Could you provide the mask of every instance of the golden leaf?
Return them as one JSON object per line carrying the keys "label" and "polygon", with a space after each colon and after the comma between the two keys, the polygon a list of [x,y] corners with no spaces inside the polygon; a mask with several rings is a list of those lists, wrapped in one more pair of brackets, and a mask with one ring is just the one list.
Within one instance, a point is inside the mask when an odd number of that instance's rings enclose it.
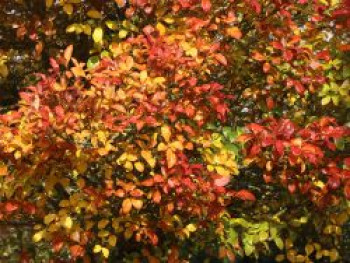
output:
{"label": "golden leaf", "polygon": [[66,217],[63,221],[62,225],[64,225],[62,226],[68,229],[72,228],[73,222],[71,218],[72,217]]}
{"label": "golden leaf", "polygon": [[164,35],[166,31],[166,28],[162,23],[158,22],[156,26],[156,29],[159,31],[160,35]]}
{"label": "golden leaf", "polygon": [[140,162],[136,162],[134,165],[137,171],[142,172],[144,171],[144,164]]}
{"label": "golden leaf", "polygon": [[73,5],[71,4],[65,4],[63,7],[64,12],[69,15],[72,15],[73,13]]}
{"label": "golden leaf", "polygon": [[173,149],[168,148],[166,152],[166,156],[167,160],[168,168],[172,168],[176,163],[177,159],[175,153],[171,150]]}
{"label": "golden leaf", "polygon": [[170,127],[166,125],[167,126],[162,126],[161,129],[161,134],[165,141],[168,142],[169,142],[171,135],[171,131]]}
{"label": "golden leaf", "polygon": [[132,203],[131,199],[124,199],[122,205],[122,211],[124,214],[128,214],[131,211],[132,207]]}
{"label": "golden leaf", "polygon": [[147,79],[148,75],[147,70],[144,70],[140,72],[140,78],[141,82],[143,82]]}
{"label": "golden leaf", "polygon": [[45,216],[44,219],[44,223],[47,225],[51,223],[52,221],[56,219],[56,215],[54,214],[49,214]]}
{"label": "golden leaf", "polygon": [[115,246],[117,241],[117,237],[114,235],[110,235],[108,239],[108,242],[111,247],[114,247]]}
{"label": "golden leaf", "polygon": [[108,225],[109,221],[110,220],[104,219],[103,219],[99,221],[98,224],[98,229],[102,229],[106,227]]}
{"label": "golden leaf", "polygon": [[50,8],[53,4],[53,0],[47,0],[45,1],[46,5],[46,8]]}
{"label": "golden leaf", "polygon": [[143,205],[143,201],[138,199],[132,199],[132,203],[133,207],[139,210],[141,209]]}
{"label": "golden leaf", "polygon": [[152,155],[151,151],[149,151],[143,150],[142,152],[141,150],[141,155],[147,162],[151,167],[152,168],[156,167],[155,166],[155,160]]}
{"label": "golden leaf", "polygon": [[90,10],[87,12],[87,16],[91,18],[98,19],[102,17],[101,13],[99,11],[95,10],[91,9],[93,10]]}
{"label": "golden leaf", "polygon": [[235,38],[236,39],[240,39],[242,37],[242,33],[240,29],[237,27],[232,27],[227,29],[227,34],[231,37]]}
{"label": "golden leaf", "polygon": [[69,45],[65,50],[64,53],[64,57],[66,61],[67,64],[65,65],[67,65],[71,58],[73,51],[73,45]]}

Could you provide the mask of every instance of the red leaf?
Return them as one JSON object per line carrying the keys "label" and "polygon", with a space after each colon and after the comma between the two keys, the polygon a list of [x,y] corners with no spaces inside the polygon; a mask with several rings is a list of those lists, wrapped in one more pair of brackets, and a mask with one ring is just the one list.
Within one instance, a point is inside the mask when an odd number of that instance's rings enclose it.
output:
{"label": "red leaf", "polygon": [[270,71],[271,67],[271,65],[267,62],[263,64],[263,69],[264,73],[266,73]]}
{"label": "red leaf", "polygon": [[344,193],[347,200],[350,200],[350,182],[349,182],[345,185],[344,189]]}
{"label": "red leaf", "polygon": [[244,189],[242,190],[241,190],[237,192],[236,191],[235,197],[236,197],[242,200],[247,201],[255,201],[256,199],[255,195],[249,191]]}
{"label": "red leaf", "polygon": [[208,12],[211,10],[211,4],[210,0],[202,0],[201,4],[202,6],[203,11]]}
{"label": "red leaf", "polygon": [[226,66],[227,64],[227,60],[224,55],[220,54],[215,54],[214,57],[215,55],[215,59],[223,65]]}
{"label": "red leaf", "polygon": [[262,132],[264,129],[264,127],[260,125],[255,123],[252,123],[248,125],[248,128],[255,134]]}
{"label": "red leaf", "polygon": [[82,246],[78,245],[74,245],[70,247],[70,251],[73,258],[80,257],[82,257],[84,255],[85,251],[85,250]]}
{"label": "red leaf", "polygon": [[5,210],[8,212],[13,212],[19,209],[19,207],[18,203],[11,201],[7,202],[6,202],[5,206]]}

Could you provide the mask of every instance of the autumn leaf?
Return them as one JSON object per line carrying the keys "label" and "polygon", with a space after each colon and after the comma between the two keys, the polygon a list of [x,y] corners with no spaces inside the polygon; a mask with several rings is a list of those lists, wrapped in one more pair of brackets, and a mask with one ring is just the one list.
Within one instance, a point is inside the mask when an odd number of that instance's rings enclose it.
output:
{"label": "autumn leaf", "polygon": [[96,29],[95,27],[94,33],[93,31],[92,37],[95,43],[100,43],[100,44],[102,43],[103,35],[104,33],[102,28],[101,27],[97,27]]}
{"label": "autumn leaf", "polygon": [[132,203],[131,199],[124,199],[122,203],[122,211],[124,214],[128,214],[131,211],[132,207]]}
{"label": "autumn leaf", "polygon": [[141,155],[147,162],[151,167],[152,168],[156,167],[155,166],[155,159],[153,157],[151,152],[149,151],[143,150],[142,152],[141,150]]}
{"label": "autumn leaf", "polygon": [[241,30],[237,27],[231,27],[227,29],[227,34],[231,37],[236,39],[240,39],[242,38],[242,34]]}
{"label": "autumn leaf", "polygon": [[204,12],[209,12],[211,9],[212,5],[210,0],[201,0],[201,5]]}
{"label": "autumn leaf", "polygon": [[8,169],[6,165],[0,164],[0,176],[6,176],[8,173]]}
{"label": "autumn leaf", "polygon": [[64,53],[64,57],[66,61],[66,68],[71,58],[73,51],[73,45],[69,45],[65,50]]}
{"label": "autumn leaf", "polygon": [[171,168],[176,164],[177,160],[176,155],[174,151],[172,149],[168,148],[166,152],[166,156],[167,160],[168,168]]}

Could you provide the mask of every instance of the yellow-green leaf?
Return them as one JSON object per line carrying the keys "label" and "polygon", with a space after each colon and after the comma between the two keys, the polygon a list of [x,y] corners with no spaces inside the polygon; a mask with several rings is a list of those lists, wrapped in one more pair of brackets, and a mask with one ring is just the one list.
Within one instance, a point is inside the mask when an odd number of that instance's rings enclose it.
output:
{"label": "yellow-green leaf", "polygon": [[35,233],[32,238],[33,242],[39,242],[41,241],[43,237],[45,232],[44,231],[40,231],[36,233]]}
{"label": "yellow-green leaf", "polygon": [[120,39],[124,39],[128,34],[128,31],[127,31],[123,29],[119,31],[118,35]]}
{"label": "yellow-green leaf", "polygon": [[104,35],[103,29],[100,27],[99,27],[95,28],[95,29],[92,36],[94,41],[94,42],[99,43],[101,43],[103,38],[103,33]]}

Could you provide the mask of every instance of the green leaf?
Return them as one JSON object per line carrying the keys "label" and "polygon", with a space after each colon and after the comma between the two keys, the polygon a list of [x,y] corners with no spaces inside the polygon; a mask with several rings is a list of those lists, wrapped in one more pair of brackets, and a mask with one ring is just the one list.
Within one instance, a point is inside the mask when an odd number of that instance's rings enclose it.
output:
{"label": "green leaf", "polygon": [[99,57],[97,56],[93,56],[89,58],[87,62],[87,68],[90,69],[95,67],[99,62]]}

